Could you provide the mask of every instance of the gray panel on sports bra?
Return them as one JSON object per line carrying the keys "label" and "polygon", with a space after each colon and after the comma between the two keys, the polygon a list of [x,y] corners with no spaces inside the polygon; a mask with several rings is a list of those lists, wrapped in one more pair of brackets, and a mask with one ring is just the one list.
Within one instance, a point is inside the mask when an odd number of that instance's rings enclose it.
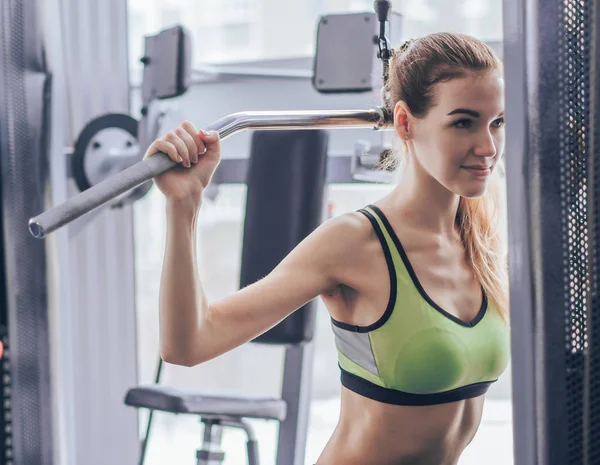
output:
{"label": "gray panel on sports bra", "polygon": [[378,377],[379,375],[374,356],[372,350],[368,333],[360,333],[346,330],[333,325],[332,326],[335,337],[336,345],[339,351],[363,368]]}

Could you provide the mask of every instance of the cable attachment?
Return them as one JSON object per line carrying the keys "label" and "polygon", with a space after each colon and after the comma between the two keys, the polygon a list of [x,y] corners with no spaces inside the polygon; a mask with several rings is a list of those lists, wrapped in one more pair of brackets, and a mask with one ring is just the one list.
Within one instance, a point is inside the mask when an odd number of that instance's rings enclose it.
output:
{"label": "cable attachment", "polygon": [[389,25],[389,21],[392,9],[392,5],[390,0],[375,0],[374,7],[380,26],[379,34],[377,38],[378,50],[377,57],[383,61],[383,79],[384,87],[387,83],[389,74],[389,63],[392,56],[392,51],[390,50],[387,35]]}

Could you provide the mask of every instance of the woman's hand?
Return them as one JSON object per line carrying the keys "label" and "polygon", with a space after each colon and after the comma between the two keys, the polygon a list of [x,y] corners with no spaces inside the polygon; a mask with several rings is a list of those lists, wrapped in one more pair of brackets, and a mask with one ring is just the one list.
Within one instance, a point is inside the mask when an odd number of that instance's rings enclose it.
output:
{"label": "woman's hand", "polygon": [[215,130],[208,133],[197,130],[191,122],[185,121],[178,127],[152,143],[143,158],[152,156],[159,152],[163,152],[180,165],[154,178],[154,182],[162,193],[166,196],[167,200],[191,202],[199,207],[202,199],[202,193],[211,180],[214,173],[220,162],[221,156],[219,135]]}

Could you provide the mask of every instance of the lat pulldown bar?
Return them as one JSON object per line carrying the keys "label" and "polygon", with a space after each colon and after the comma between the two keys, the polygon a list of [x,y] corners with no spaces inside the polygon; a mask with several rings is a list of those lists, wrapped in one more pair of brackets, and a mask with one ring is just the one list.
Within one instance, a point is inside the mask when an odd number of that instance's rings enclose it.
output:
{"label": "lat pulldown bar", "polygon": [[[378,107],[368,110],[295,111],[251,112],[242,112],[229,115],[213,123],[204,129],[208,131],[217,131],[223,140],[240,131],[251,129],[274,130],[293,129],[340,128],[363,128],[384,129],[390,126],[393,118],[383,107]],[[178,165],[162,152],[142,161],[72,197],[63,203],[52,208],[29,220],[29,230],[35,238],[41,239],[61,227],[92,211],[124,193],[154,178]],[[392,3],[387,0],[376,0],[374,4],[381,27],[378,39],[379,57],[384,63],[384,82],[387,81],[388,63],[390,56],[386,36],[386,28]]]}

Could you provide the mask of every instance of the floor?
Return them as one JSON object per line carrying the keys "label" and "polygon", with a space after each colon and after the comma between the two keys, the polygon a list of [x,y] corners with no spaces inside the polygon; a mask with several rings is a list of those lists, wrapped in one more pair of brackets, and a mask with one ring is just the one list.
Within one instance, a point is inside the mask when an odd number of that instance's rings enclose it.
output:
{"label": "floor", "polygon": [[[512,465],[512,413],[510,401],[487,399],[482,421],[478,434],[461,458],[458,465]],[[194,418],[178,417],[168,414],[158,414],[156,420],[147,454],[146,465],[196,465],[195,451],[201,440],[202,427]],[[333,430],[339,411],[339,398],[313,401],[307,444],[305,465],[314,463]],[[259,441],[261,465],[275,465],[275,452],[276,426],[273,422],[255,421],[254,425]],[[246,465],[244,434],[233,430],[225,433],[223,437],[223,448],[226,453],[224,465]]]}

